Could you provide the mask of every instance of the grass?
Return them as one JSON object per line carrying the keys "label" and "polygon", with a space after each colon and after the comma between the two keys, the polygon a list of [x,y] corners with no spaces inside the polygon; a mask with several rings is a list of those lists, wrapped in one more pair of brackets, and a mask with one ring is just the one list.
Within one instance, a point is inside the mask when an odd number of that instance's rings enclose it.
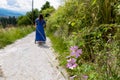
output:
{"label": "grass", "polygon": [[[76,80],[84,80],[83,76],[86,75],[88,76],[88,79],[86,80],[118,80],[120,79],[119,70],[120,69],[119,66],[120,61],[119,56],[119,46],[120,38],[119,36],[120,32],[120,28],[115,28],[118,30],[115,33],[115,35],[108,38],[112,39],[113,40],[109,43],[103,43],[104,39],[103,37],[103,40],[101,35],[100,38],[99,35],[100,34],[106,33],[103,31],[99,33],[99,29],[98,27],[97,29],[93,28],[93,30],[92,35],[87,35],[87,31],[90,30],[88,29],[90,28],[86,29],[80,33],[82,35],[80,36],[76,36],[79,38],[77,38],[78,40],[75,39],[74,42],[78,41],[79,44],[78,45],[81,43],[81,38],[85,38],[85,42],[83,46],[84,47],[79,47],[83,49],[83,53],[78,60],[78,67],[72,70],[66,68],[67,60],[67,58],[65,57],[69,56],[70,52],[69,49],[70,45],[69,43],[69,39],[64,39],[60,37],[56,36],[52,34],[53,35],[48,34],[49,38],[50,38],[53,45],[54,50],[58,53],[58,57],[61,65],[64,67],[65,67],[69,74],[69,76],[73,76],[76,75],[78,76],[73,79]],[[93,45],[91,44],[87,44],[91,42],[96,44]],[[93,50],[90,55],[90,53],[89,48],[90,50],[94,49]],[[106,29],[105,27],[100,27],[100,29],[101,31],[101,28]],[[100,45],[102,45],[103,49],[102,49]],[[88,57],[91,55],[93,57]],[[99,37],[99,38],[95,38],[97,37]],[[98,49],[99,47],[100,49],[100,50]],[[86,36],[88,37],[83,37]],[[86,33],[84,33],[85,31]],[[85,45],[86,43],[86,47]],[[108,29],[109,31],[109,28]],[[109,62],[106,62],[107,61]],[[111,63],[113,64],[110,64]],[[118,69],[115,69],[116,68]]]}
{"label": "grass", "polygon": [[[64,65],[66,64],[66,57],[68,54],[67,55],[68,51],[67,52],[68,48],[67,50],[67,44],[64,42],[62,38],[53,36],[49,34],[50,35],[48,35],[52,43],[52,47],[54,48],[55,52],[56,52],[60,55],[58,55],[58,59],[60,60],[60,65],[61,65],[65,67]],[[61,59],[62,59],[62,60],[61,61]]]}
{"label": "grass", "polygon": [[15,28],[15,27],[3,29],[1,27],[0,32],[0,48],[2,48],[9,44],[10,44],[16,41],[16,40],[21,38],[25,36],[35,30],[33,29],[35,28],[33,28],[29,26],[25,27],[19,27]]}
{"label": "grass", "polygon": [[[59,56],[60,63],[62,66],[66,66],[67,61],[66,57],[69,56],[70,52],[69,50],[70,46],[74,46],[75,45],[82,49],[83,54],[77,60],[78,65],[75,69],[71,70],[67,68],[66,69],[68,72],[70,76],[78,75],[72,80],[120,80],[120,53],[120,32],[119,21],[120,19],[116,13],[119,13],[113,10],[112,7],[117,8],[115,3],[113,7],[113,5],[110,5],[117,2],[115,0],[109,1],[111,0],[80,0],[68,0],[63,6],[59,7],[57,11],[54,14],[50,16],[47,22],[47,32],[52,42],[53,46],[53,47],[58,54]],[[82,79],[83,75],[87,75],[89,79]]]}

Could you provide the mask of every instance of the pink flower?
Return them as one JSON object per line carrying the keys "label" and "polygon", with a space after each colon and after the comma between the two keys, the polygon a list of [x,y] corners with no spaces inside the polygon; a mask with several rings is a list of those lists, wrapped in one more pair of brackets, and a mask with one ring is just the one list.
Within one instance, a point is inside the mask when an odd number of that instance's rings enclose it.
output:
{"label": "pink flower", "polygon": [[70,56],[75,56],[76,54],[76,52],[74,51],[72,52],[71,52]]}
{"label": "pink flower", "polygon": [[80,54],[82,54],[82,49],[78,49],[76,52]]}
{"label": "pink flower", "polygon": [[77,65],[76,60],[73,58],[70,59],[66,61],[69,62],[67,64],[67,68],[72,69],[76,67]]}
{"label": "pink flower", "polygon": [[82,53],[82,49],[78,49],[78,50],[71,52],[71,56],[75,56],[77,59]]}
{"label": "pink flower", "polygon": [[78,46],[71,46],[70,49],[72,51],[76,51],[78,48]]}
{"label": "pink flower", "polygon": [[84,79],[88,79],[88,76],[86,75],[83,76]]}

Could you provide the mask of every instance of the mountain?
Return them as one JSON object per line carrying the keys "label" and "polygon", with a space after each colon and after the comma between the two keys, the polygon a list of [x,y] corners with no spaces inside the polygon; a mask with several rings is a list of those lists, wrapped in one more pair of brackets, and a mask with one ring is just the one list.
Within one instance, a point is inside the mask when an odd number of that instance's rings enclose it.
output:
{"label": "mountain", "polygon": [[23,13],[22,13],[15,11],[2,8],[0,8],[0,17],[4,16],[5,17],[9,16],[13,16],[17,17],[25,14]]}

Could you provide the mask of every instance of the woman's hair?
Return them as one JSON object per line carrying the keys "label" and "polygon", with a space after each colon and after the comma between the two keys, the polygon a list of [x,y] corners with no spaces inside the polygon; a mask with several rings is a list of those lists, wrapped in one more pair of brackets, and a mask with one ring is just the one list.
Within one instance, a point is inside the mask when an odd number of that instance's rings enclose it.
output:
{"label": "woman's hair", "polygon": [[40,13],[39,18],[40,21],[43,20],[43,15],[41,14]]}

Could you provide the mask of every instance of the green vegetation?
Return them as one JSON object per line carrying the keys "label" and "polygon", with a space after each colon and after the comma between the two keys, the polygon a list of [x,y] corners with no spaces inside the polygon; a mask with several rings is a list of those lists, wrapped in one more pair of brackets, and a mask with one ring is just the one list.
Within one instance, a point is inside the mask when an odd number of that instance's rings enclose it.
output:
{"label": "green vegetation", "polygon": [[26,13],[26,15],[18,17],[19,18],[12,17],[6,18],[8,17],[0,17],[0,48],[2,48],[9,44],[13,43],[15,41],[20,38],[21,38],[34,31],[35,29],[33,26],[35,20],[38,16],[38,15],[42,13],[47,21],[47,17],[49,17],[52,12],[56,10],[51,6],[49,5],[51,4],[47,1],[43,6],[40,11],[38,9],[34,9],[32,13],[32,11]]}
{"label": "green vegetation", "polygon": [[47,17],[49,17],[52,12],[55,11],[54,6],[53,8],[47,0],[46,2],[42,7],[40,11],[38,9],[34,9],[32,13],[32,11],[26,13],[26,15],[22,16],[19,17],[17,21],[17,24],[21,26],[22,25],[29,25],[34,24],[35,20],[39,15],[39,14],[43,14],[43,15],[47,21]]}
{"label": "green vegetation", "polygon": [[[34,24],[34,20],[38,17],[39,11],[38,9],[34,9],[32,13],[32,11],[26,13],[26,15],[18,17],[17,23],[19,26],[23,25],[27,26],[25,25],[29,25]],[[33,17],[33,15],[34,15],[34,16]]]}
{"label": "green vegetation", "polygon": [[22,38],[23,37],[32,32],[33,32],[34,28],[33,28],[29,26],[25,27],[21,27],[15,28],[14,27],[12,28],[0,29],[0,48],[2,48],[6,46],[7,45],[12,43],[18,39]]}
{"label": "green vegetation", "polygon": [[50,15],[50,14],[54,12],[55,10],[53,6],[50,6],[50,4],[47,0],[46,2],[41,8],[40,13],[42,13],[46,20],[47,20],[47,19]]}
{"label": "green vegetation", "polygon": [[[51,6],[50,6],[49,2],[46,2],[41,9],[41,11],[34,9],[33,12],[27,12],[25,16],[23,16],[19,17],[17,21],[17,25],[29,25],[33,24],[34,20],[38,17],[39,13],[42,13],[47,21],[47,25],[46,30],[47,34],[50,38],[52,42],[54,50],[59,53],[58,57],[60,61],[60,65],[61,65],[66,68],[70,76],[74,80],[120,80],[120,28],[120,1],[118,0],[65,0],[65,1],[64,5],[59,7],[55,12],[55,9]],[[20,38],[33,31],[35,29],[31,27],[22,27],[3,29],[2,29],[0,25],[0,48],[2,48],[8,44],[13,43],[16,39]],[[78,57],[71,56],[71,50],[68,49],[72,46],[74,47],[76,46],[80,47],[76,50],[73,50],[73,52],[77,52],[79,49],[79,53],[81,53]],[[72,68],[66,67],[66,66],[70,60],[70,59],[74,61],[72,62],[78,64],[76,65]],[[81,49],[83,51],[81,52],[80,51]],[[72,59],[74,58],[75,60]]]}
{"label": "green vegetation", "polygon": [[[46,26],[47,34],[50,38],[51,39],[53,44],[53,48],[59,53],[60,65],[64,66],[67,70],[70,76],[72,76],[75,78],[72,80],[119,80],[120,78],[120,29],[120,25],[119,27],[120,21],[120,1],[116,0],[67,0],[63,6],[59,7],[57,11],[50,16],[47,22],[47,28]],[[70,69],[66,68],[67,60],[66,56],[67,57],[70,53],[70,49],[69,51],[70,46],[77,46],[82,49],[82,53],[78,59],[77,57],[77,62],[78,66],[74,69]]]}
{"label": "green vegetation", "polygon": [[17,20],[14,15],[13,17],[9,16],[8,18],[4,17],[0,17],[0,25],[4,28],[8,27],[15,26],[17,22]]}

